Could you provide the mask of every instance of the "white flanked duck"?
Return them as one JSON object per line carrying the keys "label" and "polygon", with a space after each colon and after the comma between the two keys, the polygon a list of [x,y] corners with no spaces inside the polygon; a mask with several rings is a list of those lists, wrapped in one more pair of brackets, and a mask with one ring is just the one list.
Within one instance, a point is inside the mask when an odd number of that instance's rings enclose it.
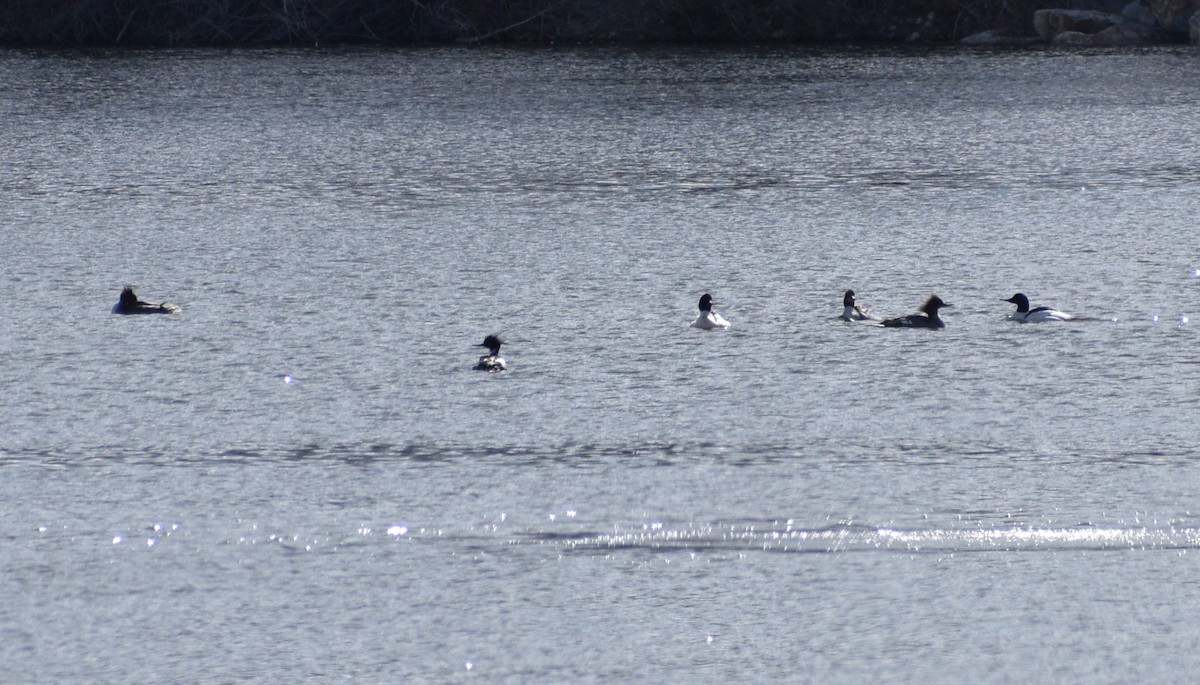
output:
{"label": "white flanked duck", "polygon": [[1031,323],[1049,321],[1070,321],[1076,317],[1046,306],[1041,306],[1031,309],[1027,296],[1020,292],[1005,301],[1016,305],[1017,309],[1009,318],[1013,320],[1025,323]]}
{"label": "white flanked duck", "polygon": [[855,294],[853,290],[846,290],[843,299],[843,312],[839,318],[846,321],[878,320],[878,318],[872,314],[866,309],[859,306],[856,302]]}
{"label": "white flanked duck", "polygon": [[181,311],[179,307],[170,303],[149,303],[139,299],[131,286],[125,286],[122,291],[118,302],[113,308],[113,313],[126,315],[139,314],[172,314]]}
{"label": "white flanked duck", "polygon": [[952,306],[936,295],[930,295],[926,301],[922,304],[919,310],[921,313],[885,320],[880,325],[887,327],[901,327],[942,329],[946,325],[939,315],[939,309]]}
{"label": "white flanked duck", "polygon": [[728,329],[732,325],[719,314],[712,309],[714,305],[712,296],[706,292],[699,300],[699,314],[695,320],[690,324],[691,327],[705,330]]}
{"label": "white flanked duck", "polygon": [[488,348],[489,354],[480,357],[474,369],[478,371],[498,372],[507,370],[507,363],[499,354],[500,347],[504,342],[495,335],[488,335],[479,346]]}

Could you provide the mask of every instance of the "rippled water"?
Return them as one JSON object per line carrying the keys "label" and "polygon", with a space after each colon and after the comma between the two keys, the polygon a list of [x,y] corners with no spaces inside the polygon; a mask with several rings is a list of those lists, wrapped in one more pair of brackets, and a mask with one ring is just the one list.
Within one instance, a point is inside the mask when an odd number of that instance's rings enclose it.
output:
{"label": "rippled water", "polygon": [[[0,653],[14,682],[446,681],[1177,682],[1196,670],[1197,439],[1200,131],[1194,125],[1200,90],[1191,50],[1118,52],[915,52],[760,50],[496,50],[0,53],[0,264],[9,295],[0,302],[0,590]],[[845,288],[881,315],[910,313],[930,291],[953,303],[944,332],[893,330],[836,321]],[[1082,316],[1079,322],[1025,326],[1005,320],[1015,291]],[[108,312],[126,282],[146,299],[180,304],[176,317],[117,317]],[[733,329],[709,333],[688,328],[700,293],[713,292]],[[471,372],[483,334],[503,334],[508,374]]]}

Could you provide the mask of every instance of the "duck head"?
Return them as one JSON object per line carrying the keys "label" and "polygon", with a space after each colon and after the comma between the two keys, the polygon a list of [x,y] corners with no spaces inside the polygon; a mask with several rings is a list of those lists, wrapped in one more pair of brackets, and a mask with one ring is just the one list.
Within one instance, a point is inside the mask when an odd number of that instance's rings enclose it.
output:
{"label": "duck head", "polygon": [[931,316],[936,316],[939,309],[946,307],[951,307],[952,305],[943,301],[941,298],[934,294],[932,294],[922,305],[920,308],[921,311]]}
{"label": "duck head", "polygon": [[1029,301],[1025,294],[1018,293],[1004,301],[1017,305],[1017,312],[1023,313],[1029,311]]}
{"label": "duck head", "polygon": [[122,290],[119,301],[119,306],[124,307],[132,307],[138,305],[139,301],[132,287],[127,285]]}
{"label": "duck head", "polygon": [[499,352],[500,347],[503,343],[503,341],[495,335],[488,335],[479,346],[488,348],[490,352],[491,356],[497,356]]}

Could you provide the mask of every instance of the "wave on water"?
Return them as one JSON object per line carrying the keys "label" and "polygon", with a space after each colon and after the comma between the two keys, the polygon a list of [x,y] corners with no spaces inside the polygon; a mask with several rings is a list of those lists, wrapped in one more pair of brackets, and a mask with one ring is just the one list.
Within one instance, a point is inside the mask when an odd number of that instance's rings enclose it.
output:
{"label": "wave on water", "polygon": [[1191,465],[1196,459],[1190,444],[1120,445],[1086,443],[1065,448],[1017,447],[968,442],[911,442],[864,438],[850,440],[839,438],[811,440],[806,444],[739,444],[655,442],[622,444],[575,443],[475,445],[418,441],[409,443],[367,442],[306,443],[295,445],[170,446],[166,445],[132,445],[0,447],[0,467],[17,464],[68,467],[126,464],[185,467],[194,464],[288,465],[398,463],[474,463],[513,467],[555,464],[581,468],[618,464],[632,469],[712,464],[729,466],[889,464],[926,467],[969,463],[984,468],[1003,468],[1029,463],[1143,465]]}
{"label": "wave on water", "polygon": [[1086,525],[1056,528],[1005,528],[908,530],[884,527],[879,528],[850,525],[836,525],[824,528],[760,527],[717,526],[688,529],[672,529],[656,524],[647,524],[643,529],[609,533],[582,533],[577,535],[535,534],[523,541],[559,547],[565,550],[590,553],[635,550],[655,552],[752,552],[803,553],[884,552],[945,554],[949,553],[1035,551],[1100,551],[1166,549],[1186,550],[1200,547],[1200,527],[1119,527]]}

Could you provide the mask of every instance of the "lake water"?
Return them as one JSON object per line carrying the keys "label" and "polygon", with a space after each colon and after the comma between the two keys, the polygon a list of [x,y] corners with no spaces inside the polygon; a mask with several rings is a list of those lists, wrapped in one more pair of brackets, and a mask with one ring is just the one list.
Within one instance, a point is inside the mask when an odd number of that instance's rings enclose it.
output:
{"label": "lake water", "polygon": [[[1193,48],[1120,51],[499,50],[485,49],[0,53],[0,355],[0,680],[13,683],[564,682],[1182,682],[1200,670],[1200,429],[1200,232],[1200,77]],[[887,329],[836,320],[847,287],[879,315],[910,314],[931,291],[951,302],[945,331]],[[1006,320],[1015,291],[1082,317],[1077,322],[1025,325]],[[145,299],[181,305],[176,316],[120,317],[109,312],[127,282]],[[688,328],[701,293],[712,292],[733,328],[711,333]],[[504,336],[507,374],[472,372],[484,334]]]}

